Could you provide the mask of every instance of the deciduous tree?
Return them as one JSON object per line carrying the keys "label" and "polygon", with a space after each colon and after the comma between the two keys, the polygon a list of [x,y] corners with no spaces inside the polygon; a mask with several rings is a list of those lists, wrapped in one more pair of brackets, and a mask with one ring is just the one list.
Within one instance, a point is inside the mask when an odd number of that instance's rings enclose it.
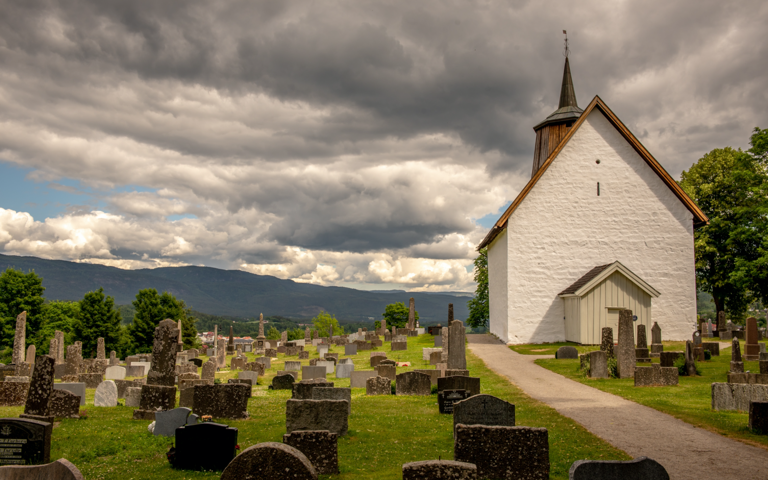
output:
{"label": "deciduous tree", "polygon": [[[393,326],[401,329],[407,325],[409,309],[403,302],[395,302],[397,303],[390,304],[385,307],[385,311],[382,315],[386,321],[388,330]],[[419,320],[419,316],[418,311],[415,311],[415,320]]]}
{"label": "deciduous tree", "polygon": [[339,324],[338,320],[334,316],[327,312],[321,311],[317,316],[312,319],[315,329],[317,330],[320,337],[330,337],[334,335],[339,335],[343,334],[343,329]]}
{"label": "deciduous tree", "polygon": [[467,319],[467,324],[474,328],[488,327],[489,317],[489,298],[488,275],[488,267],[487,248],[479,250],[479,254],[474,263],[474,279],[477,284],[475,295],[472,299],[467,302],[469,310],[469,315]]}

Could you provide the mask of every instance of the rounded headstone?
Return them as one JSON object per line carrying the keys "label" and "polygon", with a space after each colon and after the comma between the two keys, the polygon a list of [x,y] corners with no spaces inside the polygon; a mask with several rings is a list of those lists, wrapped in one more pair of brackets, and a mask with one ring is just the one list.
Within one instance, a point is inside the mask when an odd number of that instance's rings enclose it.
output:
{"label": "rounded headstone", "polygon": [[222,480],[236,480],[261,478],[279,480],[285,479],[298,480],[317,480],[318,475],[314,467],[304,454],[292,447],[281,443],[271,442],[266,442],[249,447],[232,460],[223,472],[220,478]]}
{"label": "rounded headstone", "polygon": [[117,405],[117,387],[114,381],[110,380],[107,380],[100,383],[96,389],[94,397],[94,407],[113,407]]}

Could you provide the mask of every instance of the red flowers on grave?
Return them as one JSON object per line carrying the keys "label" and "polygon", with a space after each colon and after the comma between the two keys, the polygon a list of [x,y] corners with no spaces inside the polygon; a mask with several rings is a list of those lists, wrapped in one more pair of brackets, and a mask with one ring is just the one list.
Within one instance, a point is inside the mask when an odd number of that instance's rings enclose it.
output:
{"label": "red flowers on grave", "polygon": [[238,444],[236,444],[235,449],[238,450],[240,449],[240,445]]}

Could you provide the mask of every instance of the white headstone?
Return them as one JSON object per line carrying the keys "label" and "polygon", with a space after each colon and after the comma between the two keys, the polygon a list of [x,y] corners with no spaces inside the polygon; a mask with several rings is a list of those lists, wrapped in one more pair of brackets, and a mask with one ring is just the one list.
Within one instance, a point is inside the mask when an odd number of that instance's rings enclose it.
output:
{"label": "white headstone", "polygon": [[121,380],[125,379],[126,375],[126,368],[121,366],[110,366],[105,369],[105,380]]}
{"label": "white headstone", "polygon": [[94,397],[94,407],[113,407],[117,405],[117,387],[114,381],[110,380],[107,380],[100,383],[96,389]]}

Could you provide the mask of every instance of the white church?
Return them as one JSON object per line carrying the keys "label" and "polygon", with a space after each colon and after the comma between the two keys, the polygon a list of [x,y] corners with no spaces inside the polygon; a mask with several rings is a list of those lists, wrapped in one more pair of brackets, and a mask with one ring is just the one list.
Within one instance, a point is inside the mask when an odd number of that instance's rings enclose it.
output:
{"label": "white church", "polygon": [[694,229],[709,222],[706,216],[604,102],[597,95],[583,111],[577,104],[568,60],[566,56],[559,108],[534,128],[536,139],[531,179],[485,237],[477,249],[488,248],[490,331],[508,344],[572,341],[582,344],[600,344],[602,327],[613,327],[616,339],[619,309],[630,308],[637,317],[636,324],[645,324],[650,344],[650,327],[658,321],[664,340],[689,340],[696,320]]}

